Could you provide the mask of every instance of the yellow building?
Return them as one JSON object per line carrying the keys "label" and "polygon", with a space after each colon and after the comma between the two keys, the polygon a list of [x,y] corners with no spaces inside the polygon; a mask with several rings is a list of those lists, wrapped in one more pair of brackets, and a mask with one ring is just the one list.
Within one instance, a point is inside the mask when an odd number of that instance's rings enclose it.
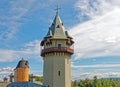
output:
{"label": "yellow building", "polygon": [[74,52],[72,48],[71,47],[74,42],[73,43],[72,37],[69,36],[67,31],[65,29],[58,14],[58,12],[57,10],[55,18],[47,34],[44,38],[41,43],[42,48],[41,55],[43,58],[44,62],[43,79],[44,77],[43,85],[47,87],[71,87],[71,56]]}
{"label": "yellow building", "polygon": [[29,81],[29,74],[28,73],[29,69],[29,65],[28,61],[27,61],[23,59],[21,60],[20,60],[17,66],[14,71],[14,76],[15,82],[25,82]]}
{"label": "yellow building", "polygon": [[[28,61],[27,61],[23,59],[19,61],[19,63],[18,64],[17,67],[15,68],[15,71],[14,71],[14,79],[15,79],[15,82],[13,82],[12,78],[11,78],[11,83],[9,83],[9,84],[8,83],[6,84],[7,86],[4,86],[4,87],[46,87],[40,84],[29,81],[29,77],[28,77],[28,68],[30,67],[28,66]],[[11,75],[10,77],[13,77],[13,75]],[[0,87],[2,87],[1,85]],[[8,84],[8,85],[7,84]]]}

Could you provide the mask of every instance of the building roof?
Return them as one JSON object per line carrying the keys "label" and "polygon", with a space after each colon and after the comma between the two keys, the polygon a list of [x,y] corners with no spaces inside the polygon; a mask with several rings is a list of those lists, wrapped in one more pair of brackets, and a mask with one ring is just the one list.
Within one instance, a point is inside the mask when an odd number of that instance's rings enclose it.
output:
{"label": "building roof", "polygon": [[53,38],[67,38],[67,36],[65,32],[66,32],[66,31],[60,18],[58,12],[56,12],[56,15],[52,24],[50,28],[49,29],[48,33],[47,33],[46,37],[53,36]]}
{"label": "building roof", "polygon": [[6,87],[9,83],[10,82],[0,82],[0,87]]}
{"label": "building roof", "polygon": [[29,68],[29,64],[28,61],[27,61],[22,58],[22,60],[20,60],[16,68],[20,68],[27,67]]}
{"label": "building roof", "polygon": [[[56,15],[52,23],[51,27],[49,27],[49,30],[47,34],[41,42],[41,44],[39,45],[43,46],[46,40],[47,42],[49,39],[47,38],[54,39],[70,39],[70,45],[71,45],[75,42],[71,39],[73,39],[68,33],[65,29],[63,24],[59,16],[58,12],[57,10]],[[57,7],[57,9],[58,9],[58,8]],[[50,42],[50,41],[49,40],[49,42]]]}
{"label": "building roof", "polygon": [[9,84],[8,83],[7,87],[44,87],[46,86],[42,86],[42,85],[31,82],[13,82]]}

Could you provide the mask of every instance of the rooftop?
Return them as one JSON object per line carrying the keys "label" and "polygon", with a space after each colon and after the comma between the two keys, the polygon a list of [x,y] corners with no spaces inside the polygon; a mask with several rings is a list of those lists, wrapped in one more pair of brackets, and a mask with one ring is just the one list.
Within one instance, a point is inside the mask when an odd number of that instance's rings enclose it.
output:
{"label": "rooftop", "polygon": [[19,62],[16,68],[27,67],[29,67],[29,65],[28,61],[27,61],[22,58]]}
{"label": "rooftop", "polygon": [[42,85],[31,82],[13,82],[9,84],[8,83],[7,87],[44,87],[46,86],[42,86]]}

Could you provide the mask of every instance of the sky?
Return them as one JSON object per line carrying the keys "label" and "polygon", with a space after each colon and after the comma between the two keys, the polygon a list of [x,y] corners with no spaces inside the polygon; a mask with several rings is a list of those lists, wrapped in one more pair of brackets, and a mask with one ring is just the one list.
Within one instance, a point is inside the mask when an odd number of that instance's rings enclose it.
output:
{"label": "sky", "polygon": [[55,16],[56,10],[55,11],[57,3],[58,4],[60,8],[59,10],[59,14],[62,21],[63,22],[66,29],[73,38],[74,42],[74,50],[75,52],[71,59],[71,70],[72,78],[73,80],[78,79],[93,78],[96,74],[99,78],[108,77],[120,77],[120,68],[119,70],[120,64],[120,28],[120,1],[118,0],[45,0],[47,1],[41,0],[0,0],[0,78],[2,78],[9,75],[13,71],[17,64],[20,59],[24,58],[24,59],[29,61],[29,67],[30,65],[29,72],[31,74],[38,75],[42,75],[43,73],[43,60],[40,54],[41,49],[40,44],[41,41],[47,33],[50,26]]}

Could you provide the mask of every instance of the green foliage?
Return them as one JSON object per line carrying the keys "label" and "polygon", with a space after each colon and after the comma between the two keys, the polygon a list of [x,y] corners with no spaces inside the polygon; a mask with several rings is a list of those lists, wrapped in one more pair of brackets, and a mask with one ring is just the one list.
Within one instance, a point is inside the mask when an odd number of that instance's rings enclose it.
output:
{"label": "green foliage", "polygon": [[88,79],[88,78],[84,80],[76,81],[72,81],[72,87],[120,87],[120,81],[109,79],[104,79],[106,78],[99,79],[95,76],[93,79],[93,80]]}
{"label": "green foliage", "polygon": [[35,81],[43,83],[43,76],[38,76],[31,74],[29,76],[29,80],[31,81]]}
{"label": "green foliage", "polygon": [[35,76],[35,81],[40,81],[42,84],[43,80],[43,77],[41,76]]}

